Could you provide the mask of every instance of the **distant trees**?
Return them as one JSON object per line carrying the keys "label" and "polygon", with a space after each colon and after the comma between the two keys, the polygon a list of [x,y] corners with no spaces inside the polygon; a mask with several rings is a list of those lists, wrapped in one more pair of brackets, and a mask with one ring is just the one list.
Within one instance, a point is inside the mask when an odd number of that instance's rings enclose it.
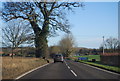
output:
{"label": "distant trees", "polygon": [[71,11],[74,7],[82,7],[83,5],[79,2],[57,2],[57,0],[54,1],[56,2],[47,2],[47,0],[44,2],[37,2],[39,1],[31,2],[5,2],[3,5],[4,8],[2,12],[2,16],[5,21],[10,21],[14,19],[22,19],[26,21],[28,21],[32,28],[34,32],[35,36],[35,41],[36,53],[36,57],[46,56],[47,58],[48,54],[48,46],[47,41],[48,43],[47,39],[48,37],[52,32],[52,34],[56,34],[56,30],[60,30],[66,32],[66,33],[70,32],[69,29],[70,26],[68,21],[66,17],[66,11],[67,13],[66,9],[67,10]]}
{"label": "distant trees", "polygon": [[[105,52],[117,52],[118,50],[119,44],[119,40],[116,38],[110,37],[104,41],[104,46]],[[102,49],[103,49],[103,45],[99,48]]]}
{"label": "distant trees", "polygon": [[32,44],[34,40],[34,35],[31,28],[30,29],[30,25],[24,22],[20,21],[9,21],[11,22],[7,22],[6,26],[2,28],[3,33],[2,38],[3,38],[2,43],[4,47],[11,47],[12,49],[12,53],[13,55],[13,51],[14,49],[19,47],[20,45],[25,44],[26,44],[27,47],[27,44]]}
{"label": "distant trees", "polygon": [[88,55],[89,50],[86,48],[82,48],[79,50],[79,54],[82,55]]}
{"label": "distant trees", "polygon": [[73,36],[70,34],[68,34],[64,36],[59,42],[59,44],[61,52],[62,53],[67,57],[70,57],[68,56],[72,55],[73,51],[74,53],[74,48],[75,42]]}
{"label": "distant trees", "polygon": [[100,51],[99,49],[95,49],[94,47],[94,49],[84,48],[80,48],[78,52],[76,52],[80,55],[97,55],[101,52]]}

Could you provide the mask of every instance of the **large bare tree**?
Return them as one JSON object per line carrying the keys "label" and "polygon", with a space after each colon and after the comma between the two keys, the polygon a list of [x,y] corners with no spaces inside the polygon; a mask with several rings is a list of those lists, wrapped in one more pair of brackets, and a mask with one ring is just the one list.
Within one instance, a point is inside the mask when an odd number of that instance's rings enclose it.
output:
{"label": "large bare tree", "polygon": [[32,27],[34,31],[35,37],[36,56],[36,57],[47,56],[48,52],[48,47],[47,40],[48,36],[52,33],[53,34],[51,35],[56,34],[56,30],[60,30],[66,32],[66,33],[70,32],[69,29],[69,25],[68,21],[66,17],[66,12],[68,12],[67,10],[71,11],[74,7],[82,7],[83,5],[79,2],[7,2],[3,4],[4,8],[2,12],[2,15],[5,20],[8,21],[15,19],[21,18],[25,20],[29,21],[29,22]]}
{"label": "large bare tree", "polygon": [[7,47],[11,47],[12,49],[12,53],[13,51],[13,50],[17,48],[21,45],[25,44],[27,44],[25,45],[30,44],[28,45],[33,44],[34,40],[34,36],[33,31],[30,25],[26,23],[23,21],[17,20],[19,21],[11,21],[6,23],[6,24],[2,29],[3,33],[2,37],[3,39],[2,44],[3,42],[3,46]]}

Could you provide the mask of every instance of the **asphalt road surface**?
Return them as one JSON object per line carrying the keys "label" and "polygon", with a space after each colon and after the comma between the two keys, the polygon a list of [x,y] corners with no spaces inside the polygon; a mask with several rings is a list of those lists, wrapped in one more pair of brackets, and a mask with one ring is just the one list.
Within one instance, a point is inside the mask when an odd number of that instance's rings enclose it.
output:
{"label": "asphalt road surface", "polygon": [[118,74],[116,74],[112,73],[97,69],[88,65],[82,63],[76,62],[69,60],[65,60],[65,62],[63,63],[60,62],[52,63],[46,66],[36,70],[20,78],[21,79],[118,79],[120,75]]}

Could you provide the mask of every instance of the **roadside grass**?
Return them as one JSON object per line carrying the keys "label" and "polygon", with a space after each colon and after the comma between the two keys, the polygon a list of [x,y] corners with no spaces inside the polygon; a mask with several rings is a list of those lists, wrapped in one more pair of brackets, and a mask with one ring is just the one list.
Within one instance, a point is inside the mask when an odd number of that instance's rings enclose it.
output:
{"label": "roadside grass", "polygon": [[100,64],[99,62],[92,62],[82,61],[78,61],[84,63],[95,66],[101,68],[112,71],[119,73],[120,73],[120,67],[118,67],[107,65]]}
{"label": "roadside grass", "polygon": [[[108,70],[113,71],[119,73],[120,73],[120,67],[117,67],[103,64],[100,63],[100,55],[86,55],[82,56],[76,56],[72,57],[75,58],[72,60],[76,60],[75,61],[84,63],[94,66]],[[78,60],[78,57],[88,57],[88,61],[82,61]],[[92,59],[96,59],[96,61],[94,62],[92,62]]]}
{"label": "roadside grass", "polygon": [[86,55],[82,56],[74,56],[75,58],[82,57],[88,57],[88,61],[91,61],[92,59],[96,59],[96,61],[100,61],[100,55]]}
{"label": "roadside grass", "polygon": [[31,57],[28,58],[16,57],[13,59],[10,57],[2,57],[2,79],[13,79],[22,74],[32,69],[45,64],[47,63],[44,59],[36,58],[29,58]]}

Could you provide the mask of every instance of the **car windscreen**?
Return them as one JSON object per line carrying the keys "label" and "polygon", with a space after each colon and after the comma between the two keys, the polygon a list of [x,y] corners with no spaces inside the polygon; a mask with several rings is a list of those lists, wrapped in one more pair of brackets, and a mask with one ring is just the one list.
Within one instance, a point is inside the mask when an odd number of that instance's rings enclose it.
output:
{"label": "car windscreen", "polygon": [[62,57],[62,55],[57,55],[54,57]]}

